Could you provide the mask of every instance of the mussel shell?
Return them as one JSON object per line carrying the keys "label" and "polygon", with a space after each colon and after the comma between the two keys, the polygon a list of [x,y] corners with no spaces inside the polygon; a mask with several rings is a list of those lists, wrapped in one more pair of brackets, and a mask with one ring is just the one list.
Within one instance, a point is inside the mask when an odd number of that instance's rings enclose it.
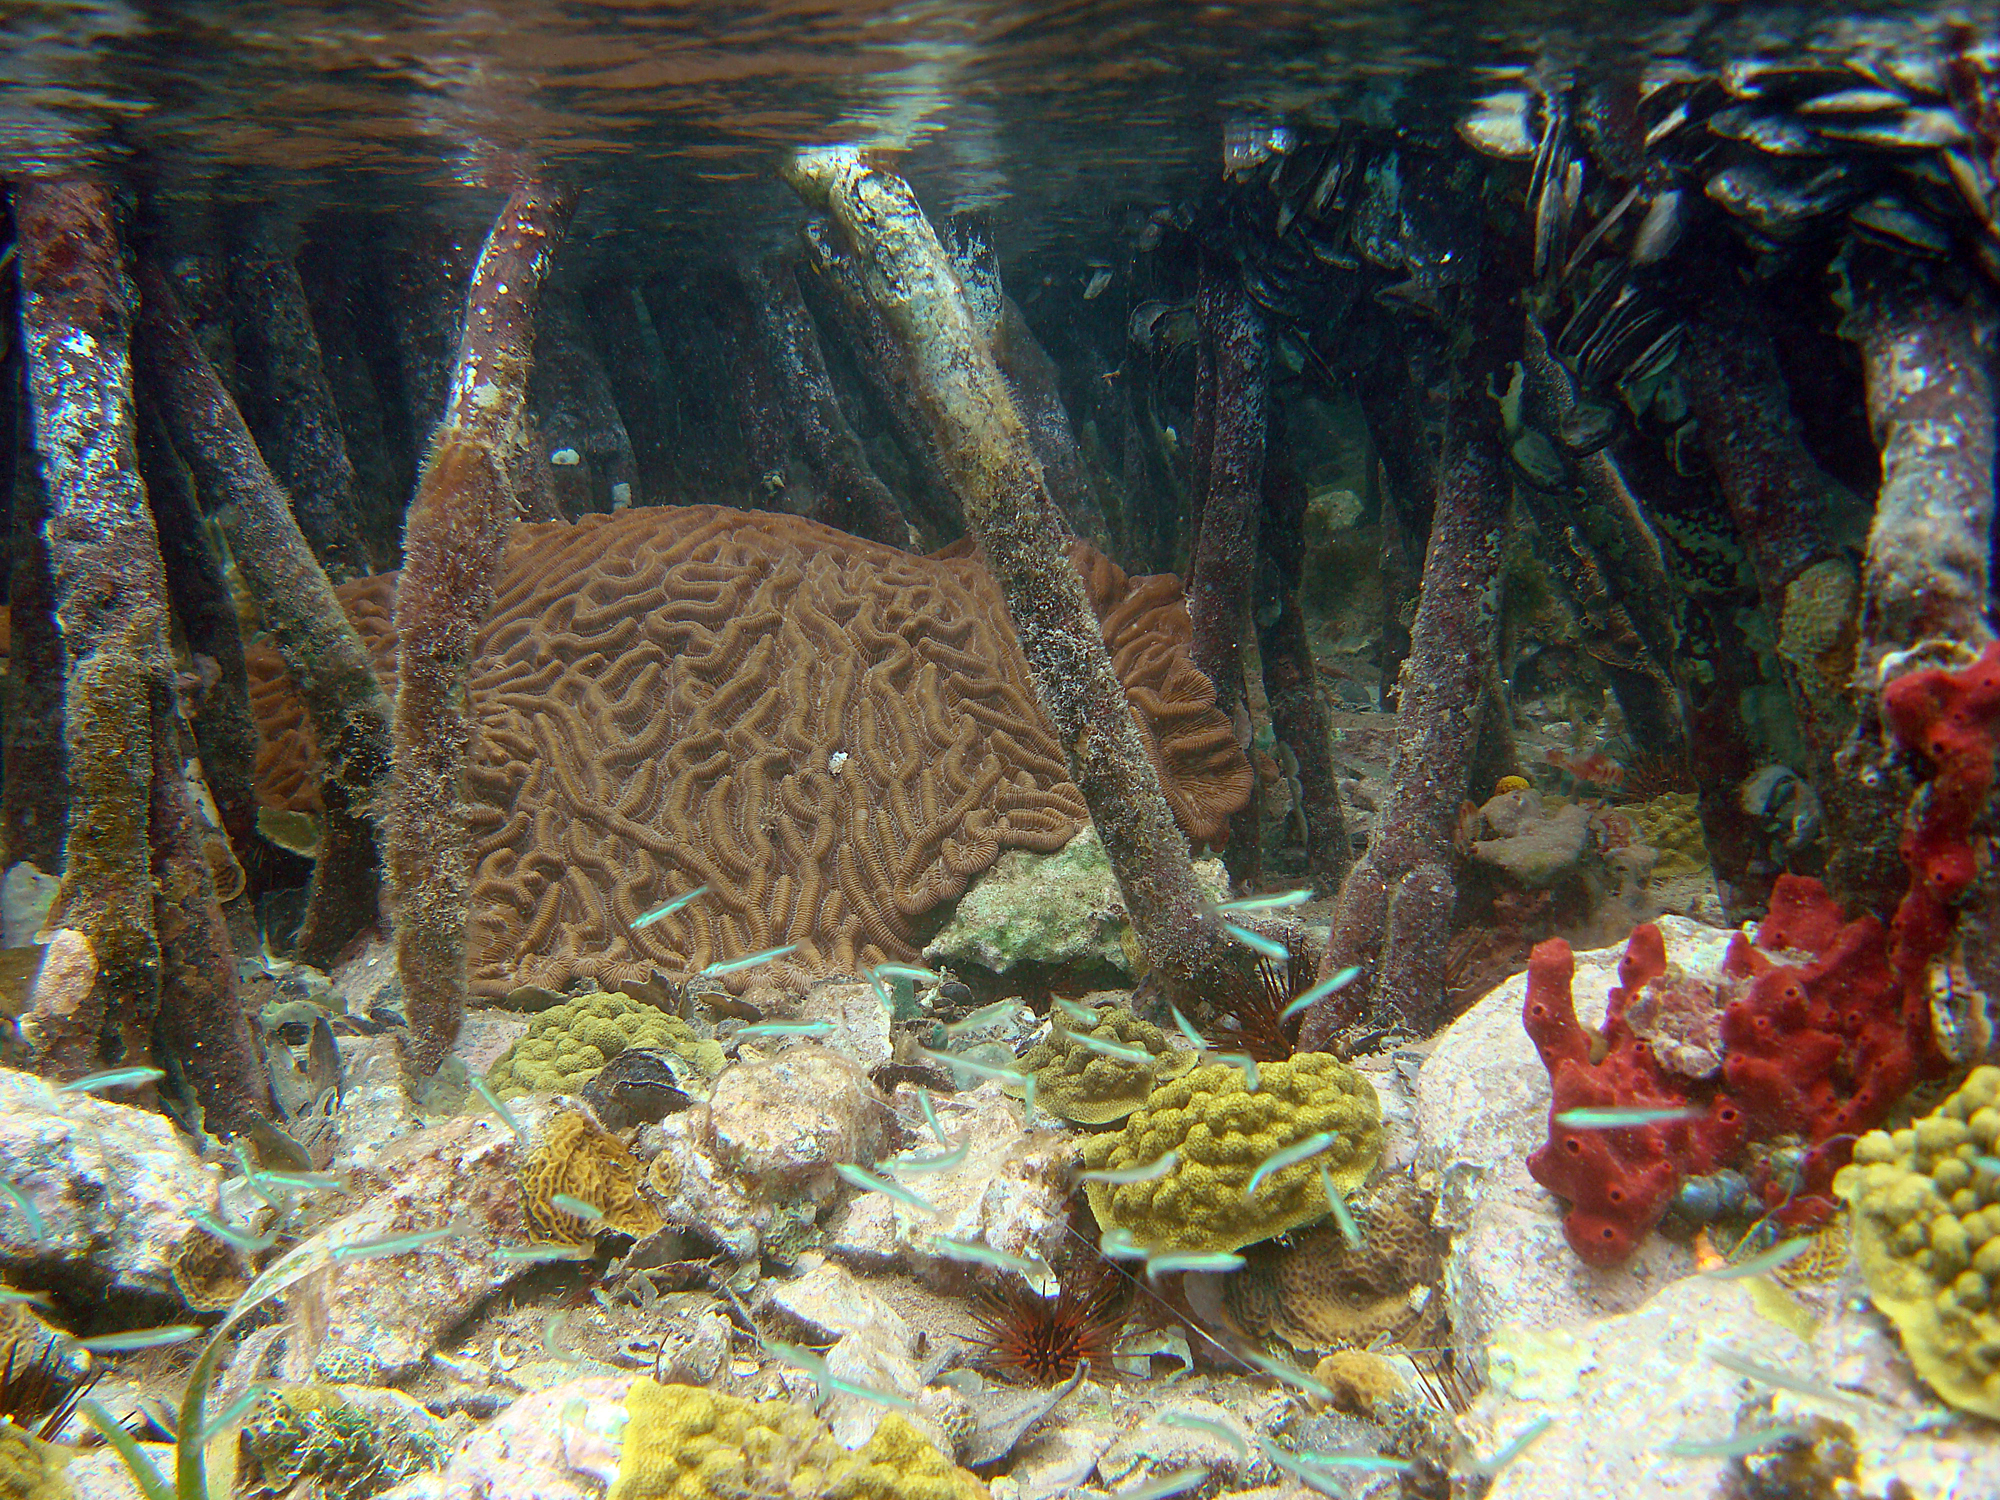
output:
{"label": "mussel shell", "polygon": [[579,1093],[607,1129],[619,1130],[643,1123],[652,1123],[691,1106],[698,1098],[688,1090],[694,1084],[693,1069],[676,1054],[666,1049],[627,1047],[581,1086]]}
{"label": "mussel shell", "polygon": [[1594,402],[1582,402],[1561,419],[1555,434],[1561,446],[1573,456],[1582,457],[1602,450],[1616,437],[1620,425],[1619,414],[1610,405]]}
{"label": "mussel shell", "polygon": [[1563,458],[1549,438],[1538,430],[1528,428],[1522,430],[1510,446],[1509,455],[1518,471],[1531,483],[1542,489],[1551,490],[1559,488],[1566,482],[1567,470]]}

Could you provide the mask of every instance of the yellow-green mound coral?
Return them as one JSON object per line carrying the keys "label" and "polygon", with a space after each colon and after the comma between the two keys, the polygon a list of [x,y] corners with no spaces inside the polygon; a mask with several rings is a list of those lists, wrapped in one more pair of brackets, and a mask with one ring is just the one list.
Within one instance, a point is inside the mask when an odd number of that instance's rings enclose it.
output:
{"label": "yellow-green mound coral", "polygon": [[70,1500],[73,1491],[65,1474],[67,1450],[43,1442],[5,1421],[0,1421],[0,1500]]}
{"label": "yellow-green mound coral", "polygon": [[1955,1407],[2000,1420],[2000,1173],[1985,1165],[2000,1153],[2000,1067],[1976,1068],[1960,1089],[1910,1129],[1868,1132],[1855,1146],[1853,1162],[1835,1177],[1834,1190],[1851,1206],[1853,1247],[1874,1302],[1896,1325],[1911,1363],[1940,1396]]}
{"label": "yellow-green mound coral", "polygon": [[264,1394],[242,1427],[243,1478],[253,1490],[297,1496],[323,1496],[330,1500],[363,1500],[417,1473],[441,1467],[449,1447],[437,1422],[407,1397],[408,1413],[397,1416],[367,1409],[328,1385],[306,1385]]}
{"label": "yellow-green mound coral", "polygon": [[889,1414],[866,1445],[853,1453],[841,1447],[824,1424],[808,1410],[783,1401],[755,1403],[689,1385],[662,1385],[643,1378],[633,1385],[625,1402],[628,1416],[619,1470],[607,1500],[903,1500],[985,1500],[987,1491],[972,1475],[956,1467],[897,1414]]}
{"label": "yellow-green mound coral", "polygon": [[[543,1238],[570,1244],[588,1243],[600,1229],[616,1230],[640,1239],[661,1227],[664,1220],[638,1193],[642,1167],[618,1137],[602,1129],[582,1111],[572,1110],[558,1114],[549,1122],[543,1142],[523,1163],[519,1176],[528,1219]],[[554,1205],[553,1198],[566,1195],[599,1210],[602,1219],[590,1221]]]}
{"label": "yellow-green mound coral", "polygon": [[687,1060],[704,1077],[712,1079],[721,1072],[726,1060],[719,1042],[699,1038],[686,1023],[658,1008],[622,994],[601,992],[582,996],[536,1015],[524,1036],[491,1067],[486,1079],[498,1097],[507,1098],[529,1092],[573,1093],[627,1046],[669,1049]]}
{"label": "yellow-green mound coral", "polygon": [[1654,880],[1675,880],[1708,873],[1709,858],[1700,824],[1697,795],[1690,792],[1668,792],[1625,809],[1641,842],[1659,852],[1653,872]]}
{"label": "yellow-green mound coral", "polygon": [[[1119,1132],[1093,1137],[1082,1146],[1086,1167],[1114,1171],[1145,1167],[1175,1152],[1174,1170],[1148,1182],[1088,1185],[1089,1202],[1101,1225],[1126,1229],[1141,1245],[1160,1250],[1219,1252],[1273,1237],[1324,1217],[1330,1210],[1320,1178],[1323,1167],[1343,1193],[1359,1185],[1373,1168],[1383,1143],[1380,1107],[1367,1079],[1329,1054],[1306,1053],[1287,1061],[1262,1065],[1255,1093],[1241,1068],[1224,1064],[1201,1066],[1159,1087]],[[1335,1137],[1325,1150],[1306,1160],[1266,1173],[1253,1196],[1245,1191],[1265,1162],[1321,1133]]]}
{"label": "yellow-green mound coral", "polygon": [[[1051,1032],[1020,1058],[1019,1069],[1035,1074],[1037,1103],[1058,1116],[1080,1124],[1105,1124],[1127,1117],[1142,1106],[1158,1084],[1185,1074],[1198,1060],[1192,1050],[1172,1045],[1163,1030],[1137,1018],[1127,1006],[1115,1006],[1099,1011],[1096,1024],[1087,1028],[1073,1022],[1059,1009],[1054,1012]],[[1145,1065],[1095,1051],[1077,1039],[1080,1033],[1120,1047],[1148,1052],[1153,1060]],[[1018,1098],[1024,1090],[1012,1085],[1007,1090]]]}

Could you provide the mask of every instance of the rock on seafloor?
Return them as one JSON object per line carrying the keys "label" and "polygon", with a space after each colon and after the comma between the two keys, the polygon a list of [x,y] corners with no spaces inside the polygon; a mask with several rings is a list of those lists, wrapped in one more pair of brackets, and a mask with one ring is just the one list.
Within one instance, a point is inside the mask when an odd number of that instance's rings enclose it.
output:
{"label": "rock on seafloor", "polygon": [[11,1273],[63,1265],[65,1276],[112,1293],[139,1293],[179,1300],[171,1267],[196,1228],[187,1216],[191,1209],[214,1210],[221,1172],[197,1159],[165,1116],[86,1093],[63,1093],[36,1075],[0,1068],[0,1177],[32,1203],[43,1224],[40,1242],[17,1205],[0,1203],[0,1267]]}
{"label": "rock on seafloor", "polygon": [[[1490,1456],[1546,1417],[1547,1429],[1497,1475],[1486,1500],[1705,1500],[1733,1494],[1903,1496],[1910,1500],[1961,1500],[2000,1494],[2000,1448],[1987,1425],[1966,1419],[1946,1420],[1914,1387],[1874,1313],[1850,1302],[1839,1307],[1811,1342],[1763,1316],[1755,1293],[1745,1282],[1693,1277],[1671,1284],[1635,1310],[1574,1329],[1563,1377],[1532,1382],[1539,1395],[1525,1394],[1519,1382],[1494,1386],[1464,1419],[1475,1452]],[[1776,1427],[1804,1429],[1822,1440],[1813,1447],[1818,1487],[1744,1489],[1734,1459],[1668,1454],[1668,1444],[1709,1444]],[[1826,1396],[1804,1395],[1745,1378],[1708,1357],[1718,1347],[1826,1391]],[[1800,1473],[1797,1450],[1750,1459]]]}
{"label": "rock on seafloor", "polygon": [[[1504,1323],[1549,1329],[1572,1329],[1595,1317],[1629,1311],[1662,1286],[1694,1269],[1687,1248],[1651,1234],[1626,1266],[1596,1270],[1580,1262],[1562,1234],[1562,1204],[1529,1176],[1524,1158],[1546,1140],[1551,1093],[1548,1074],[1521,1022],[1527,976],[1523,972],[1493,989],[1439,1036],[1416,1076],[1418,1166],[1437,1174],[1441,1189],[1438,1222],[1453,1234],[1445,1281],[1454,1341],[1474,1355]],[[1585,1028],[1600,1025],[1625,947],[1620,945],[1575,954],[1574,1004]],[[1692,971],[1719,965],[1732,933],[1671,916],[1659,919],[1670,961]]]}
{"label": "rock on seafloor", "polygon": [[521,1397],[459,1446],[441,1471],[417,1476],[383,1493],[379,1500],[601,1500],[617,1474],[627,1416],[625,1401],[633,1376],[576,1379]]}
{"label": "rock on seafloor", "polygon": [[499,1245],[526,1243],[527,1225],[517,1177],[520,1155],[512,1131],[485,1118],[460,1117],[411,1136],[392,1147],[369,1170],[377,1188],[358,1206],[305,1242],[329,1248],[449,1229],[452,1233],[415,1251],[335,1261],[305,1278],[284,1296],[291,1326],[285,1362],[288,1377],[303,1379],[321,1353],[337,1349],[359,1356],[376,1379],[391,1380],[416,1368],[445,1332],[522,1270],[494,1256]]}
{"label": "rock on seafloor", "polygon": [[717,1078],[709,1102],[710,1129],[717,1158],[767,1196],[805,1196],[821,1202],[832,1195],[838,1184],[835,1165],[872,1162],[881,1149],[886,1129],[886,1108],[864,1072],[850,1059],[818,1046],[790,1045],[768,1056],[741,1061]]}
{"label": "rock on seafloor", "polygon": [[[933,1285],[955,1285],[970,1268],[938,1254],[933,1242],[940,1237],[979,1243],[1008,1254],[1053,1259],[1063,1247],[1069,1210],[1064,1171],[1073,1154],[1071,1138],[1063,1132],[1026,1130],[1022,1105],[1006,1097],[995,1083],[933,1102],[952,1147],[970,1145],[965,1159],[954,1168],[906,1176],[903,1183],[938,1211],[929,1217],[883,1193],[857,1193],[828,1227],[826,1251],[860,1269],[900,1268]],[[937,1155],[940,1149],[926,1130],[923,1140],[907,1154],[918,1158]]]}
{"label": "rock on seafloor", "polygon": [[[1056,965],[1100,962],[1131,974],[1135,948],[1124,904],[1106,854],[1093,829],[1086,827],[1055,853],[1042,855],[1023,850],[1007,850],[961,897],[948,923],[924,950],[930,964],[976,965],[1000,974],[1021,963]],[[1228,877],[1220,858],[1197,862],[1197,881],[1217,900],[1227,895]]]}

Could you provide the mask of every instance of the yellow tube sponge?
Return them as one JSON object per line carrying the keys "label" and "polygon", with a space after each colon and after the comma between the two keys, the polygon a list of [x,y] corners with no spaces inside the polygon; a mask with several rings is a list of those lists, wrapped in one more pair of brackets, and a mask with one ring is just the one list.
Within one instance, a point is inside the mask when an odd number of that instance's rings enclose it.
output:
{"label": "yellow tube sponge", "polygon": [[701,1038],[683,1021],[658,1008],[621,993],[591,993],[539,1013],[530,1024],[528,1032],[497,1060],[486,1076],[489,1084],[501,1099],[529,1092],[574,1093],[626,1047],[668,1049],[682,1057],[703,1077],[711,1079],[721,1072],[726,1060],[719,1043]]}
{"label": "yellow tube sponge", "polygon": [[[1173,1169],[1144,1182],[1088,1184],[1088,1200],[1101,1226],[1126,1229],[1139,1244],[1158,1250],[1218,1253],[1289,1232],[1324,1217],[1330,1209],[1321,1180],[1322,1167],[1342,1193],[1359,1186],[1376,1164],[1384,1141],[1379,1104],[1372,1085],[1358,1072],[1326,1053],[1303,1053],[1288,1061],[1261,1065],[1255,1092],[1242,1068],[1224,1063],[1201,1066],[1159,1087],[1118,1132],[1092,1137],[1082,1147],[1086,1167],[1100,1171],[1142,1169],[1174,1153]],[[1301,1148],[1322,1133],[1332,1137],[1323,1151],[1264,1173],[1252,1194],[1250,1184],[1274,1157],[1291,1148]]]}
{"label": "yellow tube sponge", "polygon": [[627,1422],[619,1470],[606,1500],[738,1500],[751,1495],[770,1500],[988,1500],[986,1489],[972,1475],[955,1466],[898,1415],[889,1414],[866,1445],[853,1453],[839,1446],[824,1423],[803,1407],[780,1401],[755,1403],[690,1385],[663,1385],[643,1378],[635,1383],[626,1397]]}
{"label": "yellow tube sponge", "polygon": [[[1087,1027],[1072,1023],[1058,1009],[1050,1033],[1020,1058],[1020,1069],[1035,1075],[1038,1102],[1050,1112],[1075,1123],[1097,1125],[1123,1119],[1144,1105],[1156,1085],[1187,1073],[1197,1059],[1190,1049],[1173,1046],[1160,1028],[1138,1019],[1127,1006],[1113,1006],[1099,1012],[1096,1024]],[[1147,1053],[1151,1060],[1143,1064],[1094,1049],[1078,1039],[1079,1033],[1119,1048]],[[1008,1086],[1008,1092],[1020,1097],[1020,1086]]]}
{"label": "yellow tube sponge", "polygon": [[1912,1364],[1942,1399],[1959,1408],[2000,1421],[2000,1159],[2000,1067],[1979,1067],[1933,1113],[1896,1132],[1869,1131],[1855,1145],[1853,1161],[1835,1176],[1834,1189],[1851,1207],[1854,1251],[1875,1305],[1895,1323]]}

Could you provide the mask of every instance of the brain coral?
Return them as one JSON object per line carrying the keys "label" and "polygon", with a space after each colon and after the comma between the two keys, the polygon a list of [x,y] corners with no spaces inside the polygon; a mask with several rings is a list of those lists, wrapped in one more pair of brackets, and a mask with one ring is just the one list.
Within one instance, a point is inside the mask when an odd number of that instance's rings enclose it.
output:
{"label": "brain coral", "polygon": [[[469,946],[473,992],[497,998],[521,983],[560,988],[581,973],[614,985],[796,942],[785,964],[815,976],[919,952],[925,914],[955,897],[1006,848],[1057,850],[1087,821],[990,576],[967,548],[927,557],[904,554],[794,517],[695,506],[643,509],[515,528],[470,675],[479,739],[467,778],[476,862]],[[1075,555],[1171,804],[1192,838],[1215,841],[1250,793],[1251,770],[1186,647],[1191,627],[1172,575],[1133,579],[1080,545]],[[260,796],[269,804],[308,808],[317,780],[310,737],[273,657],[257,655],[251,694],[261,733]],[[393,685],[392,578],[343,584],[340,594]],[[655,925],[632,927],[642,913],[704,884],[707,895]]]}
{"label": "brain coral", "polygon": [[[1120,1131],[1091,1138],[1082,1145],[1083,1162],[1093,1170],[1121,1170],[1156,1163],[1172,1150],[1178,1158],[1172,1171],[1154,1180],[1127,1184],[1089,1183],[1087,1198],[1101,1225],[1127,1229],[1140,1244],[1154,1249],[1202,1252],[1228,1251],[1309,1224],[1330,1212],[1319,1174],[1323,1165],[1343,1192],[1361,1184],[1379,1156],[1383,1138],[1379,1104],[1371,1084],[1355,1070],[1324,1053],[1304,1053],[1288,1061],[1261,1065],[1258,1091],[1251,1092],[1241,1068],[1221,1063],[1202,1066],[1158,1087]],[[1277,1153],[1324,1131],[1335,1138],[1325,1152],[1267,1175],[1252,1196],[1245,1192],[1260,1166]]]}
{"label": "brain coral", "polygon": [[663,1385],[642,1378],[630,1389],[625,1403],[628,1416],[619,1469],[607,1500],[936,1500],[987,1500],[985,1487],[942,1455],[897,1414],[888,1414],[866,1445],[849,1453],[811,1411],[784,1401],[753,1402],[688,1385]]}
{"label": "brain coral", "polygon": [[1940,1396],[1956,1407],[2000,1420],[2000,1160],[2000,1067],[1975,1068],[1961,1088],[1911,1128],[1865,1133],[1854,1147],[1852,1162],[1835,1176],[1834,1190],[1851,1205],[1853,1248],[1874,1302],[1896,1325],[1911,1363]]}
{"label": "brain coral", "polygon": [[[663,1226],[661,1216],[638,1194],[641,1166],[618,1137],[604,1130],[579,1109],[560,1113],[550,1121],[542,1144],[522,1163],[520,1180],[528,1218],[542,1238],[572,1244],[591,1241],[600,1227],[642,1238]],[[601,1220],[591,1222],[554,1204],[553,1199],[564,1194],[600,1210]]]}
{"label": "brain coral", "polygon": [[[1144,1105],[1156,1084],[1184,1074],[1198,1060],[1190,1049],[1172,1046],[1161,1029],[1138,1019],[1127,1006],[1112,1006],[1100,1012],[1097,1024],[1087,1028],[1072,1024],[1058,1009],[1050,1033],[1020,1058],[1018,1068],[1035,1075],[1038,1102],[1057,1116],[1082,1124],[1106,1124],[1126,1117]],[[1105,1055],[1075,1040],[1078,1031],[1118,1046],[1144,1050],[1154,1061],[1144,1065]]]}
{"label": "brain coral", "polygon": [[591,993],[537,1014],[525,1035],[496,1061],[486,1076],[490,1086],[503,1099],[527,1092],[572,1093],[627,1047],[670,1049],[690,1062],[707,1078],[720,1074],[725,1061],[720,1043],[700,1038],[685,1022],[655,1007],[620,993]]}

